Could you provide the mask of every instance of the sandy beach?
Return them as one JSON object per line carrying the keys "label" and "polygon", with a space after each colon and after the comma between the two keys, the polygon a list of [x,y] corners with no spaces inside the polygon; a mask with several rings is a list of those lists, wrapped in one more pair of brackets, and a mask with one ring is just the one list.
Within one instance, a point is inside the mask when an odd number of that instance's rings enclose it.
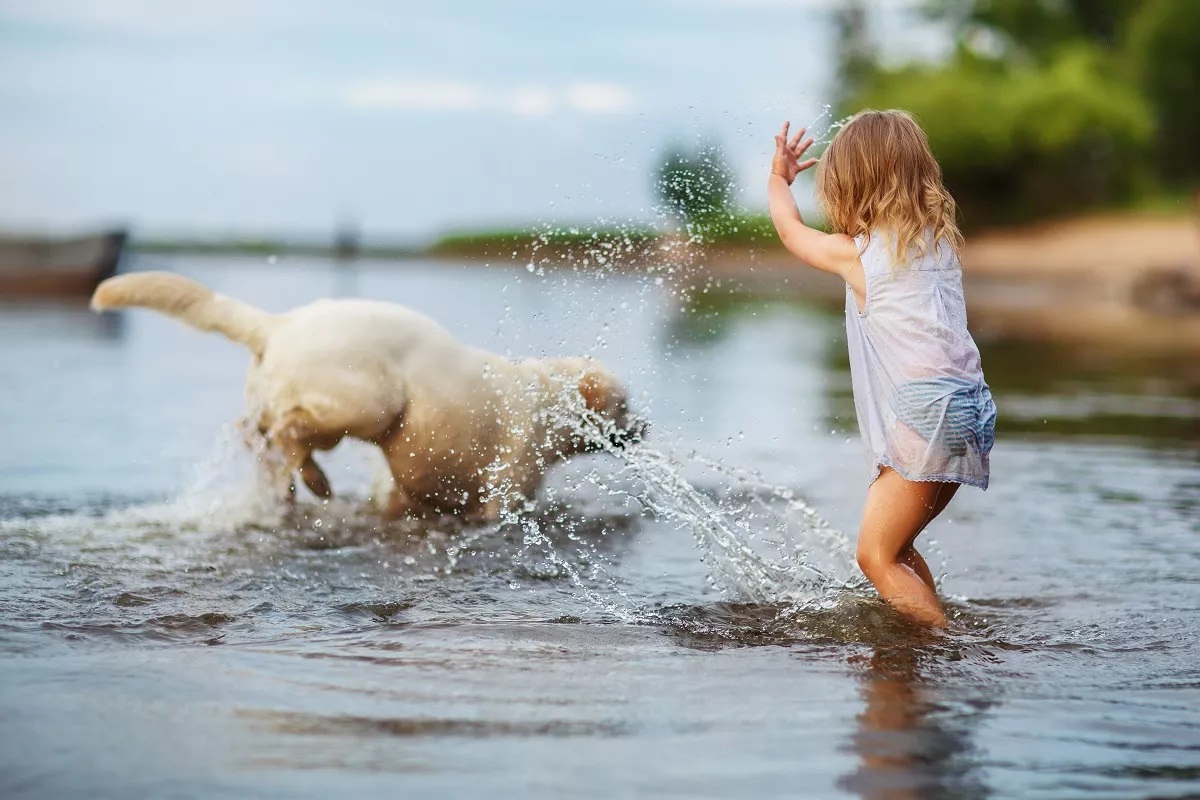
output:
{"label": "sandy beach", "polygon": [[[1116,347],[1162,351],[1200,349],[1200,229],[1190,216],[1112,216],[1098,216],[985,233],[970,239],[963,253],[964,279],[973,326],[984,337],[1094,342]],[[737,282],[752,288],[787,291],[839,303],[845,290],[837,278],[811,270],[798,270],[796,261],[779,248],[752,250],[742,248],[719,251],[698,259],[704,275]]]}

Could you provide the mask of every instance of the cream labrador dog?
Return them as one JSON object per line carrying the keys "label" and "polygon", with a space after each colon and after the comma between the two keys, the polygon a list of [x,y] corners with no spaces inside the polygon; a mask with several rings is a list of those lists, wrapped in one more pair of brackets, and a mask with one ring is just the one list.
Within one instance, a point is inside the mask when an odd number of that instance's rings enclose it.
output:
{"label": "cream labrador dog", "polygon": [[296,472],[317,497],[331,498],[330,484],[311,453],[332,448],[347,436],[377,444],[385,455],[394,483],[387,510],[390,517],[456,513],[470,519],[494,520],[534,496],[549,465],[579,453],[627,444],[641,436],[645,427],[629,415],[625,388],[601,363],[581,358],[514,361],[462,344],[433,320],[397,304],[355,299],[321,300],[279,315],[269,314],[173,273],[145,272],[113,277],[99,285],[90,302],[96,311],[133,307],[151,308],[200,330],[217,332],[247,347],[253,355],[247,381],[248,423],[262,435],[275,463],[273,471],[293,493]]}

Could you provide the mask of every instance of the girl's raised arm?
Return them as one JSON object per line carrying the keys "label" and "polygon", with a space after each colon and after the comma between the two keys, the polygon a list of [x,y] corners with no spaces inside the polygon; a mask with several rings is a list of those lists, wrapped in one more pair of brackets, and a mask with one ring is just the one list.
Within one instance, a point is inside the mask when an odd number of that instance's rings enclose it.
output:
{"label": "girl's raised arm", "polygon": [[805,225],[790,189],[796,175],[818,163],[814,157],[800,162],[801,157],[813,143],[813,138],[804,139],[805,129],[801,127],[792,139],[788,139],[789,123],[785,122],[780,134],[775,137],[776,146],[768,188],[770,217],[785,248],[804,262],[820,270],[839,275],[857,291],[865,291],[858,251],[853,239],[845,234],[828,234]]}

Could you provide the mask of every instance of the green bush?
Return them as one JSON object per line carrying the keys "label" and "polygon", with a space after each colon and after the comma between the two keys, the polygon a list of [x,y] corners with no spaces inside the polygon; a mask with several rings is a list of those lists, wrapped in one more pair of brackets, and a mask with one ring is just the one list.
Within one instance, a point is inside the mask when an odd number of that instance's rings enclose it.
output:
{"label": "green bush", "polygon": [[1171,186],[1192,185],[1200,176],[1200,0],[1145,0],[1130,21],[1126,46],[1139,87],[1153,108],[1156,131],[1155,162],[1164,181]]}
{"label": "green bush", "polygon": [[[926,128],[951,190],[963,207],[966,226],[1011,222],[1100,206],[1142,204],[1164,193],[1177,196],[1200,181],[1200,0],[925,0],[926,11],[949,26],[960,44],[945,63],[886,68],[842,55],[842,87],[849,87],[838,102],[846,114],[865,107],[903,107],[914,113]],[[842,49],[850,48],[849,56],[864,53],[865,30],[842,31]],[[865,25],[864,16],[842,13],[843,22]],[[862,0],[846,0],[849,9],[862,6]]]}
{"label": "green bush", "polygon": [[859,93],[845,101],[846,109],[901,107],[911,112],[924,127],[944,172],[945,182],[962,207],[966,227],[1020,221],[1128,199],[1137,183],[1139,165],[1153,132],[1150,110],[1135,88],[1113,71],[1097,47],[1078,40],[1043,60],[987,58],[960,47],[947,64],[915,65],[893,70],[877,70]]}
{"label": "green bush", "polygon": [[734,174],[718,145],[708,144],[691,151],[675,146],[666,152],[656,172],[655,189],[666,211],[683,223],[692,237],[703,240],[711,239],[727,229],[735,214],[732,203],[735,187]]}

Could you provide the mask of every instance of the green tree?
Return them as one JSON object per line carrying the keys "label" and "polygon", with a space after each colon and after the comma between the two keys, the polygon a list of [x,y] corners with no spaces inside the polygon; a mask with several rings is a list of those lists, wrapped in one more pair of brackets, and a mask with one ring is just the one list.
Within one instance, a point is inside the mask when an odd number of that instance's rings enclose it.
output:
{"label": "green tree", "polygon": [[1135,4],[1114,0],[940,0],[930,5],[930,12],[953,23],[958,45],[944,62],[889,68],[874,66],[838,110],[845,115],[866,107],[903,107],[914,114],[926,130],[949,187],[961,206],[966,227],[1019,221],[1124,201],[1147,181],[1147,153],[1154,137],[1154,115],[1114,42],[1122,38]]}
{"label": "green tree", "polygon": [[674,215],[688,227],[691,234],[703,238],[710,238],[720,233],[734,216],[732,202],[736,187],[733,171],[726,160],[720,147],[712,142],[689,151],[678,145],[667,150],[656,172],[655,186],[658,196],[668,212]]}
{"label": "green tree", "polygon": [[1142,3],[1130,22],[1127,39],[1127,49],[1140,89],[1152,107],[1156,126],[1155,163],[1164,182],[1172,186],[1191,185],[1200,177],[1200,0],[1148,0]]}
{"label": "green tree", "polygon": [[863,0],[846,0],[835,10],[833,18],[837,39],[837,67],[838,83],[836,95],[839,102],[861,90],[875,68],[872,50],[868,32],[866,7]]}
{"label": "green tree", "polygon": [[943,170],[946,184],[961,205],[965,226],[1016,222],[1117,201],[1129,196],[1137,187],[1139,158],[1153,134],[1148,108],[1133,88],[1105,71],[1103,58],[1093,46],[1079,44],[1062,50],[1046,67],[1030,63],[1013,65],[960,50],[948,64],[878,71],[866,89],[852,99],[853,107],[902,107],[912,112],[925,129]]}
{"label": "green tree", "polygon": [[959,33],[981,28],[1000,35],[1013,50],[1044,59],[1062,45],[1082,38],[1102,46],[1111,46],[1120,42],[1122,32],[1131,14],[1139,8],[1139,3],[1132,0],[967,0],[933,0],[927,3],[927,9],[932,16],[950,21]]}

